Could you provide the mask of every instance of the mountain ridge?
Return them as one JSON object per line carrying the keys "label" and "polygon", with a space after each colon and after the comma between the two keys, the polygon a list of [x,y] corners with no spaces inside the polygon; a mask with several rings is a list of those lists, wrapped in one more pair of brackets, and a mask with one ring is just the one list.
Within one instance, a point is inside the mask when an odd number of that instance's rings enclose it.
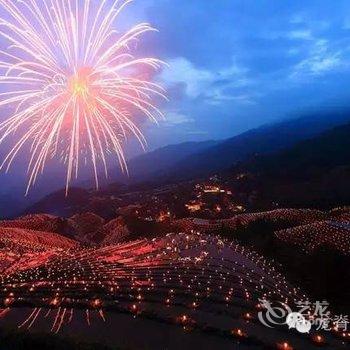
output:
{"label": "mountain ridge", "polygon": [[296,207],[307,206],[326,208],[335,205],[348,205],[350,197],[350,190],[348,183],[350,176],[350,122],[327,131],[313,138],[299,142],[298,144],[277,154],[257,156],[238,164],[231,169],[231,173],[236,174],[245,173],[250,175],[255,188],[259,189],[261,197],[278,203],[283,206],[287,205]]}
{"label": "mountain ridge", "polygon": [[[331,130],[334,126],[350,120],[350,113],[341,113],[330,119],[329,114],[324,114],[322,119],[309,116],[265,126],[249,131],[224,141],[210,141],[201,143],[198,148],[202,148],[201,152],[195,152],[193,147],[194,143],[188,143],[168,146],[134,159],[135,166],[141,160],[141,164],[137,174],[144,174],[139,177],[135,175],[123,184],[115,182],[108,186],[109,192],[117,194],[126,183],[130,186],[146,183],[153,185],[175,182],[202,177],[226,170],[239,163],[249,159],[257,154],[266,155],[280,152],[308,139],[312,139],[326,130]],[[65,206],[70,203],[70,199],[65,199],[63,190],[49,195],[24,213],[37,213],[36,207],[40,212],[44,210],[52,214],[57,214],[51,204],[53,200]],[[89,196],[89,191],[73,189],[73,203],[78,204],[84,202]],[[166,157],[166,165],[163,169],[164,164],[157,160],[157,156]],[[176,158],[169,159],[169,153],[176,153]],[[189,156],[183,156],[187,152],[194,152]],[[179,147],[185,149],[185,152],[179,152]],[[145,164],[148,169],[142,173]]]}
{"label": "mountain ridge", "polygon": [[204,152],[193,154],[179,162],[172,168],[161,175],[164,177],[173,177],[184,178],[181,173],[188,177],[194,177],[223,170],[242,160],[256,154],[262,154],[275,153],[291,147],[299,142],[316,136],[336,126],[350,121],[350,111],[344,113],[334,114],[332,119],[327,112],[322,117],[308,116],[288,120],[273,124],[264,125],[228,139],[211,148]]}

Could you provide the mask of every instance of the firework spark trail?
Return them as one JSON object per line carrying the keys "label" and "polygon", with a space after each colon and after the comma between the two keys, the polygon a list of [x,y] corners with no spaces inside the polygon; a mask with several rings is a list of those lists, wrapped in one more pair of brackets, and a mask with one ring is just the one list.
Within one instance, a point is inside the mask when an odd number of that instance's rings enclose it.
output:
{"label": "firework spark trail", "polygon": [[59,323],[58,322],[57,328],[55,332],[56,335],[60,330],[63,324],[65,315],[66,313],[66,309],[65,307],[61,315]]}
{"label": "firework spark trail", "polygon": [[60,306],[57,310],[57,312],[52,326],[51,331],[52,333],[54,330],[57,326],[57,322],[60,316],[61,312],[61,308]]}
{"label": "firework spark trail", "polygon": [[5,308],[7,309],[0,309],[0,319],[7,315],[10,311],[10,308]]}
{"label": "firework spark trail", "polygon": [[27,329],[29,330],[33,325],[41,312],[41,308],[39,308],[36,313],[31,322],[28,326]]}
{"label": "firework spark trail", "polygon": [[0,144],[7,140],[10,135],[16,135],[16,141],[0,165],[0,169],[8,171],[19,153],[28,145],[30,152],[28,167],[28,178],[27,193],[37,180],[38,176],[43,173],[48,161],[55,157],[60,158],[66,165],[66,194],[73,177],[78,177],[82,157],[89,158],[92,163],[96,187],[99,185],[98,168],[101,164],[107,177],[107,154],[114,153],[123,171],[127,172],[127,166],[123,151],[123,144],[128,135],[134,135],[144,149],[146,141],[136,122],[140,115],[154,122],[164,116],[152,101],[156,97],[165,98],[164,91],[160,86],[144,78],[146,71],[159,69],[163,63],[157,59],[149,57],[138,58],[132,55],[131,49],[143,33],[155,31],[148,23],[137,24],[124,34],[118,33],[113,26],[121,12],[133,0],[115,0],[112,5],[108,5],[106,0],[95,2],[88,0],[38,0],[18,1],[0,0],[0,7],[6,12],[6,17],[0,18],[0,35],[9,45],[6,50],[0,50],[0,88],[5,91],[0,93],[0,107],[13,108],[13,114],[0,124]]}
{"label": "firework spark trail", "polygon": [[23,327],[29,322],[31,321],[37,312],[38,308],[34,308],[32,312],[29,315],[24,321],[24,322],[19,325],[18,327],[19,329]]}

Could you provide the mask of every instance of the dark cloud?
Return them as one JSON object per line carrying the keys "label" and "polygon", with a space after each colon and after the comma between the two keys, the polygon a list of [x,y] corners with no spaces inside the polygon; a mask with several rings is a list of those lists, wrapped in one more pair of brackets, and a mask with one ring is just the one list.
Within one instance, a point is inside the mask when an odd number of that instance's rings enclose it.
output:
{"label": "dark cloud", "polygon": [[[170,72],[162,73],[159,78],[168,88],[171,101],[166,108],[172,113],[188,116],[193,122],[189,125],[183,117],[178,119],[169,142],[177,142],[182,132],[189,138],[205,134],[209,138],[221,138],[236,134],[251,127],[282,118],[305,109],[327,105],[328,98],[341,104],[348,100],[347,83],[350,78],[349,61],[350,51],[350,3],[346,0],[340,0],[335,4],[333,0],[285,1],[227,0],[208,1],[198,0],[145,0],[143,4],[146,18],[160,30],[159,34],[150,36],[144,47],[170,63]],[[162,133],[164,129],[160,128],[154,134]],[[339,74],[343,82],[339,84]],[[154,144],[159,144],[156,138]]]}

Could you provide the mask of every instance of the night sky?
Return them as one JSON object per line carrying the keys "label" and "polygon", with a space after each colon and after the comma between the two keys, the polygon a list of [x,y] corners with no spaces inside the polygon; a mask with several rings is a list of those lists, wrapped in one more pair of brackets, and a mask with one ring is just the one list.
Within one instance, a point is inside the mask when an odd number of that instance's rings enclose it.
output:
{"label": "night sky", "polygon": [[350,1],[308,0],[304,1],[288,0],[281,1],[271,0],[137,0],[130,9],[138,8],[138,16],[152,23],[160,32],[148,38],[147,48],[171,65],[158,78],[168,89],[170,102],[164,106],[167,119],[160,127],[148,129],[151,147],[189,140],[222,139],[259,125],[294,116],[309,110],[348,105],[350,69],[349,65],[350,47]]}

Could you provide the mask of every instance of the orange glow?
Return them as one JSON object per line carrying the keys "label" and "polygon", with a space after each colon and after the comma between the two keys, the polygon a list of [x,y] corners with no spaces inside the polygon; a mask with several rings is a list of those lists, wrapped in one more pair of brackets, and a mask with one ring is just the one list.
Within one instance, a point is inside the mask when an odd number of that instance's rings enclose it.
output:
{"label": "orange glow", "polygon": [[244,317],[244,319],[248,321],[252,319],[253,318],[251,314],[249,313],[245,313],[243,317]]}
{"label": "orange glow", "polygon": [[90,86],[91,82],[90,76],[92,72],[91,68],[90,68],[84,67],[86,68],[80,68],[76,74],[70,77],[68,81],[68,91],[69,95],[73,95],[73,96],[85,98],[89,96],[89,94],[93,93],[93,92]]}
{"label": "orange glow", "polygon": [[313,336],[312,339],[314,343],[319,344],[324,344],[325,342],[325,341],[324,337],[319,334],[317,334]]}
{"label": "orange glow", "polygon": [[290,343],[286,342],[281,343],[277,344],[277,349],[280,350],[293,350],[293,347],[288,344]]}
{"label": "orange glow", "polygon": [[72,93],[75,95],[83,95],[88,93],[88,86],[86,82],[87,81],[82,80],[78,77],[74,77],[72,81]]}
{"label": "orange glow", "polygon": [[240,329],[235,329],[230,332],[235,336],[240,338],[244,338],[247,337],[247,334]]}

